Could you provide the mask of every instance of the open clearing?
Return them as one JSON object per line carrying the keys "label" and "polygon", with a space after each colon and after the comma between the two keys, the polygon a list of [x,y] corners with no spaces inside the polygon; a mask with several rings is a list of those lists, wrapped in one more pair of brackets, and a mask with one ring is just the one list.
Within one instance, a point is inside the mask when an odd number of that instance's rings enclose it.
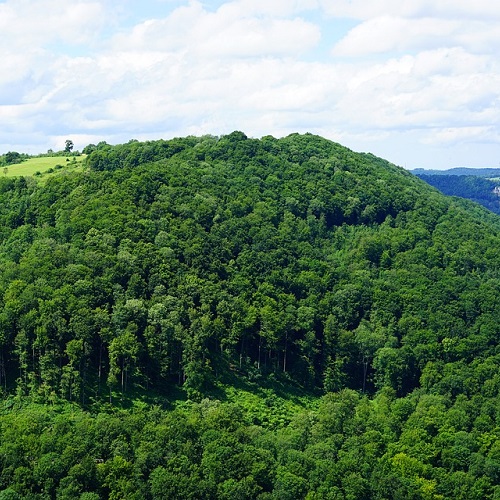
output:
{"label": "open clearing", "polygon": [[10,165],[0,170],[0,176],[14,177],[21,176],[32,176],[46,173],[50,173],[65,170],[78,170],[83,168],[83,161],[86,155],[82,155],[78,156],[53,156],[30,158],[22,162],[22,163]]}

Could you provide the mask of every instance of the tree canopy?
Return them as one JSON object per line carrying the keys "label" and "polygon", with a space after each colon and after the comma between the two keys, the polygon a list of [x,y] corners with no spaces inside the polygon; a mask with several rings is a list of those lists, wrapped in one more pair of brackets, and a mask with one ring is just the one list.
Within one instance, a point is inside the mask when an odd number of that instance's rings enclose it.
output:
{"label": "tree canopy", "polygon": [[[206,136],[88,147],[87,171],[50,178],[42,185],[29,178],[0,178],[0,380],[6,407],[0,415],[0,498],[240,498],[492,498],[500,493],[497,454],[500,282],[500,220],[482,207],[444,196],[408,172],[370,154],[357,154],[338,144],[310,134],[252,139],[239,131],[222,137]],[[176,393],[189,399],[175,409]]]}

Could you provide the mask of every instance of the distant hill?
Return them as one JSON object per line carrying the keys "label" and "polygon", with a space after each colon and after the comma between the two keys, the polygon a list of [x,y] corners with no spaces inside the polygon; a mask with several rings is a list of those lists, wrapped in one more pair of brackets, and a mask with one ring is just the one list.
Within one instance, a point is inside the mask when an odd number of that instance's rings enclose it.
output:
{"label": "distant hill", "polygon": [[410,170],[411,172],[419,177],[423,175],[428,176],[460,176],[465,175],[492,178],[500,177],[500,168],[480,168],[458,167],[445,170],[438,170],[418,168],[416,169]]}
{"label": "distant hill", "polygon": [[[500,181],[488,178],[478,175],[466,175],[450,174],[446,175],[440,174],[431,174],[427,172],[439,172],[420,169],[419,172],[413,171],[418,177],[439,190],[444,194],[468,199],[478,203],[496,214],[500,214]],[[500,169],[481,169],[480,172],[490,171],[490,175],[497,171],[496,176],[500,178]],[[451,169],[454,170],[474,170],[472,169]],[[420,171],[425,172],[425,175],[419,173]]]}

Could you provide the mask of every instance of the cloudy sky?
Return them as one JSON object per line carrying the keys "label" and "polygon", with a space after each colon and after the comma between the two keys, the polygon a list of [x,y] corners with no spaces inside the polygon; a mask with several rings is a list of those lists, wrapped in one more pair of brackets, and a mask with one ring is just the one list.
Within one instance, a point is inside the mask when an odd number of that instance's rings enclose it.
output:
{"label": "cloudy sky", "polygon": [[500,2],[481,0],[211,0],[0,0],[0,154],[11,150],[34,153],[63,149],[65,139],[73,139],[76,149],[104,140],[110,143],[206,134],[221,135],[240,129],[253,138],[271,134],[278,138],[293,132],[312,132],[329,138],[358,151],[369,151],[407,168],[447,168],[460,165],[500,167]]}

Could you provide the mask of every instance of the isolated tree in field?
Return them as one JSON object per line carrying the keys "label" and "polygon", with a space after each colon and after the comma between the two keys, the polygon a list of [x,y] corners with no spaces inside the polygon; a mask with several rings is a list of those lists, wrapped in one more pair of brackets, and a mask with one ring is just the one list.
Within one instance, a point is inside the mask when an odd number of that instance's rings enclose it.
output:
{"label": "isolated tree in field", "polygon": [[67,153],[70,153],[73,149],[74,145],[73,141],[68,139],[68,140],[65,141],[65,150],[63,150]]}

